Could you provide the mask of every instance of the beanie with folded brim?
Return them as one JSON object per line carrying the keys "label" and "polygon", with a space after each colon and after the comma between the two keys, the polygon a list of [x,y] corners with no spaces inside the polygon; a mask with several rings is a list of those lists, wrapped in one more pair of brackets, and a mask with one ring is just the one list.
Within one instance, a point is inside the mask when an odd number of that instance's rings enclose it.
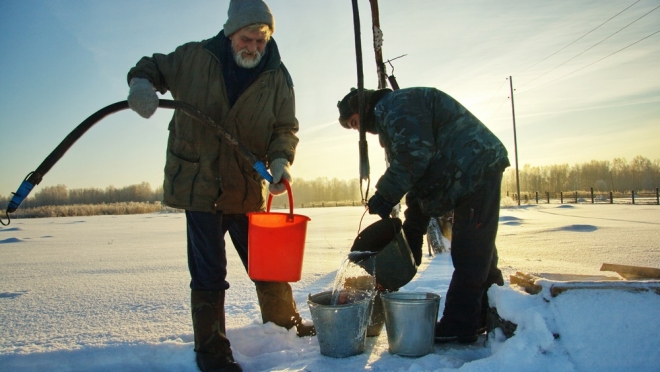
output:
{"label": "beanie with folded brim", "polygon": [[261,0],[231,0],[228,11],[228,18],[224,26],[224,34],[229,37],[236,32],[245,27],[254,24],[267,24],[270,28],[273,34],[275,30],[275,20],[268,6]]}

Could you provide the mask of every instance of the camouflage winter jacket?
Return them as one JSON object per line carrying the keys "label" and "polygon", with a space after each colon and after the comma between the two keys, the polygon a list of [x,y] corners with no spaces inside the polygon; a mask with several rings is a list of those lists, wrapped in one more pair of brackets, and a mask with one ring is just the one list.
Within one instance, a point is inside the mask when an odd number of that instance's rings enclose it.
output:
{"label": "camouflage winter jacket", "polygon": [[434,88],[408,88],[389,93],[379,100],[374,107],[375,123],[381,146],[385,149],[390,165],[376,185],[377,192],[390,202],[397,202],[408,192],[407,201],[418,201],[423,212],[431,216],[440,216],[453,209],[457,200],[473,192],[487,175],[503,171],[509,164],[506,148],[492,132],[464,107],[450,96]]}
{"label": "camouflage winter jacket", "polygon": [[[143,57],[128,74],[128,82],[134,77],[148,78],[160,93],[170,92],[174,99],[186,102],[200,109],[239,141],[259,159],[267,164],[277,158],[286,158],[289,162],[293,162],[298,139],[295,134],[298,130],[298,122],[295,116],[295,99],[291,78],[281,62],[277,46],[273,38],[268,42],[265,57],[265,66],[262,73],[255,80],[240,96],[234,105],[230,107],[221,64],[227,58],[221,51],[225,37],[222,30],[218,36],[208,40],[184,44],[168,55],[155,54],[151,57]],[[170,122],[165,169],[164,192],[164,203],[172,207],[207,212],[219,210],[225,213],[243,213],[265,209],[265,183],[248,162],[238,155],[232,146],[218,136],[211,127],[193,119],[183,112],[176,110]]]}

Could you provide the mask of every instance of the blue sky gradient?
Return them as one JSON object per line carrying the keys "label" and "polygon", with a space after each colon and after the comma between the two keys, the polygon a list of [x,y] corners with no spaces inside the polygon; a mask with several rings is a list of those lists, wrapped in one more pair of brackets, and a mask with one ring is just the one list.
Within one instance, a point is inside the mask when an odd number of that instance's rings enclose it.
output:
{"label": "blue sky gradient", "polygon": [[[660,0],[600,1],[488,1],[380,0],[380,20],[384,35],[383,54],[385,59],[407,55],[392,62],[400,87],[434,86],[453,96],[480,118],[506,145],[514,164],[513,132],[508,77],[513,76],[519,164],[536,166],[642,156],[660,161],[660,32]],[[212,37],[222,29],[229,1],[147,1],[0,0],[0,150],[0,195],[8,196],[78,124],[97,110],[127,97],[126,73],[142,56],[173,51],[179,44]],[[301,140],[292,170],[294,178],[313,179],[319,177],[349,179],[358,177],[358,132],[342,129],[337,122],[336,102],[357,84],[351,1],[268,0],[276,19],[275,39],[294,80]],[[124,186],[148,181],[154,188],[161,185],[170,110],[160,109],[149,121],[128,110],[110,116],[93,126],[49,172],[38,187],[62,184],[72,188]],[[377,84],[371,39],[369,1],[360,0],[365,85],[373,89]],[[385,170],[384,155],[375,136],[368,135],[372,185]]]}

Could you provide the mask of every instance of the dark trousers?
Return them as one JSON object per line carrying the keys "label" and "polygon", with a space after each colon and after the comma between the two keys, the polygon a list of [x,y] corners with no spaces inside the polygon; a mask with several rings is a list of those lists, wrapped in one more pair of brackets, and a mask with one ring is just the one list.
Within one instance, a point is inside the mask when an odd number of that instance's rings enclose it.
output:
{"label": "dark trousers", "polygon": [[188,265],[191,277],[190,286],[192,290],[203,291],[214,291],[225,290],[229,288],[229,284],[226,280],[227,270],[226,247],[224,238],[227,231],[247,271],[248,247],[248,219],[246,215],[240,214],[224,214],[220,212],[212,213],[204,212],[186,211],[187,231],[187,245]]}
{"label": "dark trousers", "polygon": [[454,211],[454,222],[452,231],[451,254],[454,270],[446,296],[446,300],[442,322],[455,329],[460,330],[466,334],[473,334],[479,328],[485,325],[485,319],[487,307],[487,289],[493,284],[503,285],[503,279],[501,271],[497,268],[498,260],[497,250],[495,244],[499,220],[501,182],[502,173],[498,173],[487,177],[483,185],[472,194],[457,201]]}

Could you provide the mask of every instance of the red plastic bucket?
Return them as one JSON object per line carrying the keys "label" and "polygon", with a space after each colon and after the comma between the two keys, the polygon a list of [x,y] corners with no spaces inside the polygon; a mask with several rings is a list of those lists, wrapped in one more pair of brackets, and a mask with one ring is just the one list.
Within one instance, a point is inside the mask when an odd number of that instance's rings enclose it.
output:
{"label": "red plastic bucket", "polygon": [[290,213],[284,213],[270,212],[273,194],[269,194],[266,212],[252,212],[247,214],[249,220],[248,237],[248,274],[251,279],[261,281],[295,282],[301,279],[307,222],[311,220],[308,216],[293,214],[293,198],[290,186],[286,180],[282,179],[287,189],[289,199]]}

